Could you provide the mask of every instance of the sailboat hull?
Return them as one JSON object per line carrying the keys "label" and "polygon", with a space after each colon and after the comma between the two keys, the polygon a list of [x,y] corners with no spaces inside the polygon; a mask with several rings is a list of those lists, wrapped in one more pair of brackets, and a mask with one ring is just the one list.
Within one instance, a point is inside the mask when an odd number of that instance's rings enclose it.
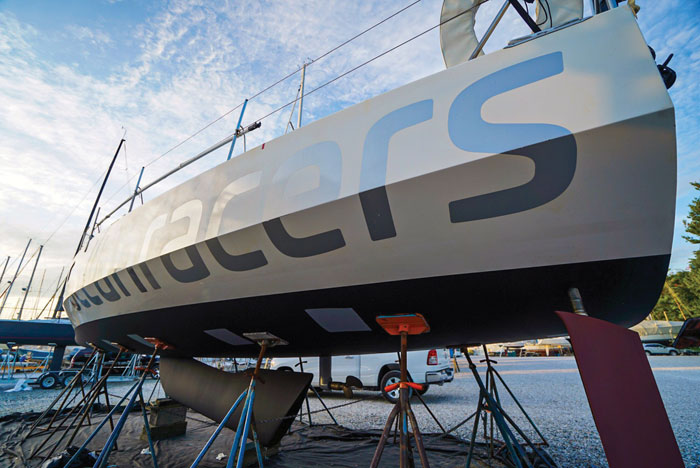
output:
{"label": "sailboat hull", "polygon": [[[432,332],[411,340],[413,348],[509,341],[559,335],[565,332],[553,311],[570,309],[567,289],[578,287],[590,315],[628,326],[646,317],[658,298],[670,257],[675,205],[675,135],[673,107],[630,10],[622,7],[545,36],[451,68],[345,110],[258,147],[185,182],[116,221],[76,258],[66,303],[79,342],[117,342],[132,349],[146,349],[145,337],[156,337],[173,345],[176,354],[191,356],[252,355],[256,347],[242,336],[249,332],[268,331],[290,342],[273,350],[276,355],[308,355],[390,351],[397,345],[373,320],[378,315],[419,311],[428,319]],[[608,45],[622,41],[627,46],[608,51]]]}

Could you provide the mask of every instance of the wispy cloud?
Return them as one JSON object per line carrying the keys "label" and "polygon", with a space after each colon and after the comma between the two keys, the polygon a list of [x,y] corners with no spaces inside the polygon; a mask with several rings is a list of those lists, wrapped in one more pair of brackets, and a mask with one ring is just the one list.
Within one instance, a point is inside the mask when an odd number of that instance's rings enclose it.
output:
{"label": "wispy cloud", "polygon": [[[20,254],[28,237],[45,240],[68,215],[68,219],[44,251],[42,264],[51,270],[46,279],[55,278],[61,266],[69,261],[97,189],[99,180],[124,131],[128,128],[126,158],[120,157],[102,201],[105,211],[130,194],[137,171],[164,151],[274,81],[411,2],[259,2],[251,0],[222,3],[178,0],[151,5],[140,15],[129,16],[129,2],[100,3],[92,17],[60,23],[51,31],[9,8],[0,9],[0,217],[0,256]],[[678,54],[672,63],[679,72],[678,84],[672,91],[679,119],[679,217],[693,194],[685,182],[700,179],[698,122],[694,105],[700,97],[700,86],[693,76],[700,76],[700,30],[684,3],[674,0],[673,5],[645,4],[639,18],[642,29],[661,57],[671,52]],[[443,69],[437,29],[323,89],[306,99],[304,121],[314,120],[385,91]],[[306,87],[311,89],[439,22],[440,0],[425,0],[308,68]],[[238,116],[237,110],[177,149],[147,167],[143,180],[148,181],[232,131]],[[298,74],[249,104],[244,121],[249,123],[295,97],[299,81]],[[269,140],[284,132],[290,108],[273,116],[247,138],[248,148]],[[511,10],[487,46],[486,52],[502,47],[508,40],[528,32]],[[224,160],[223,150],[195,164],[145,196],[150,199],[175,184]],[[500,4],[490,1],[482,6],[477,16],[477,34],[481,36]],[[677,239],[673,265],[682,265],[690,250]],[[118,26],[102,18],[125,17]],[[64,36],[72,39],[59,51],[59,43]]]}
{"label": "wispy cloud", "polygon": [[72,36],[81,41],[88,41],[94,45],[110,44],[114,41],[103,30],[94,30],[85,26],[69,25],[65,28]]}

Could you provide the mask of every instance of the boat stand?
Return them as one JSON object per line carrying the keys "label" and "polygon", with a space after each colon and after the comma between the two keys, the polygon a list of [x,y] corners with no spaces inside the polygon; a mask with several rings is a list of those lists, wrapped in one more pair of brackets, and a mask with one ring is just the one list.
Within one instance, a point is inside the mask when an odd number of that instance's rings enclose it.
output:
{"label": "boat stand", "polygon": [[[64,439],[73,428],[73,432],[63,447],[68,448],[87,419],[87,425],[92,425],[91,415],[96,400],[104,393],[106,407],[111,411],[107,386],[107,380],[111,374],[123,350],[121,348],[115,359],[104,374],[100,375],[104,362],[105,353],[101,350],[97,350],[93,353],[94,359],[88,360],[83,368],[74,378],[70,385],[59,396],[63,395],[63,400],[51,419],[48,426],[40,432],[34,432],[39,426],[36,421],[27,437],[31,435],[42,435],[50,431],[49,435],[41,443],[30,455],[30,459],[40,454],[44,456],[42,463],[49,459],[62,444]],[[97,370],[92,373],[93,383],[86,393],[82,376],[91,361]],[[45,448],[50,440],[61,431],[61,435],[57,441]],[[61,415],[62,409],[67,411],[52,430],[51,426]],[[110,413],[103,423],[109,422],[112,428],[114,424]],[[71,408],[70,404],[81,394],[82,398]],[[71,398],[71,391],[80,385],[80,393],[76,392]],[[45,411],[38,421],[40,422],[49,411]],[[51,404],[49,410],[57,402],[58,398]],[[43,453],[48,449],[48,453]]]}
{"label": "boat stand", "polygon": [[[79,383],[81,392],[84,396],[84,383],[83,375],[93,360],[97,358],[97,351],[93,349],[93,351],[80,369],[73,377],[69,384],[65,386],[61,392],[57,395],[51,403],[32,424],[28,432],[22,438],[22,442],[28,438],[34,435],[37,429],[41,429],[41,434],[50,430],[57,417],[61,414],[65,406],[69,405],[74,401],[78,394],[72,395]],[[54,411],[46,427],[39,427],[52,412]],[[59,408],[53,411],[57,403]]]}
{"label": "boat stand", "polygon": [[231,416],[243,401],[243,407],[226,467],[233,468],[235,462],[236,468],[241,468],[244,462],[247,434],[252,431],[253,440],[256,451],[258,466],[263,468],[263,458],[261,449],[258,439],[254,419],[253,407],[255,398],[255,384],[259,378],[259,372],[265,353],[268,348],[287,343],[283,340],[267,332],[259,333],[243,333],[245,337],[254,341],[260,346],[260,350],[255,367],[251,374],[249,386],[238,397],[193,463],[190,468],[197,467]]}
{"label": "boat stand", "polygon": [[[377,468],[381,459],[382,453],[390,432],[395,421],[398,427],[400,444],[399,461],[400,468],[406,468],[413,467],[413,459],[410,438],[412,434],[421,463],[423,468],[430,468],[419,428],[411,408],[409,397],[409,389],[422,390],[422,385],[410,382],[408,378],[407,365],[407,335],[417,335],[430,331],[429,325],[423,316],[419,314],[406,314],[391,316],[377,316],[377,321],[384,330],[391,335],[400,335],[401,339],[400,358],[400,363],[401,378],[400,382],[385,387],[386,392],[399,388],[399,399],[392,409],[386,423],[369,468]],[[413,430],[411,435],[408,428],[409,422]]]}
{"label": "boat stand", "polygon": [[[488,452],[489,458],[499,454],[509,464],[517,468],[524,468],[543,467],[556,468],[556,464],[539,446],[548,446],[548,443],[542,434],[493,365],[498,363],[489,357],[486,347],[482,345],[485,357],[481,362],[486,362],[486,384],[482,381],[481,377],[466,348],[462,350],[467,359],[471,371],[479,388],[479,399],[476,411],[447,432],[452,432],[474,417],[474,423],[470,440],[470,445],[465,467],[470,468],[477,434],[479,430],[479,421],[483,424],[484,438],[488,443]],[[498,391],[496,378],[500,382],[541,439],[540,443],[534,443],[503,409]],[[498,448],[494,451],[494,425],[503,439]],[[524,446],[528,447],[532,450],[533,456],[529,458]],[[515,434],[516,433],[524,440],[524,444],[520,443]]]}
{"label": "boat stand", "polygon": [[[143,397],[142,388],[146,378],[151,372],[154,361],[157,354],[160,350],[168,349],[169,346],[155,339],[148,339],[154,343],[154,350],[150,358],[148,363],[138,381],[134,383],[117,404],[109,410],[108,414],[97,427],[88,437],[64,466],[64,468],[70,468],[87,446],[100,431],[108,421],[112,422],[112,417],[127,398],[130,398],[120,417],[109,436],[94,465],[93,468],[102,468],[107,466],[109,456],[112,450],[116,448],[117,440],[136,401],[137,397],[140,399],[140,404],[144,421],[150,452],[154,468],[158,468],[157,460],[153,443],[151,436],[150,429],[146,412],[146,406]],[[77,434],[80,424],[73,433],[67,445],[68,447]],[[114,362],[117,361],[119,355],[125,349],[120,347],[120,351],[117,356]],[[109,372],[103,377],[105,383]],[[105,396],[107,394],[105,386]]]}
{"label": "boat stand", "polygon": [[[321,404],[333,422],[334,425],[338,425],[338,423],[323,399],[316,389],[312,385],[309,387]],[[308,392],[306,396],[305,395],[306,413],[308,418],[309,426],[313,426],[312,417],[310,416],[314,413],[310,409],[309,399]],[[303,364],[307,361],[302,361],[302,357],[299,357],[299,362],[295,366],[300,366],[300,372],[304,372]],[[299,412],[299,422],[303,423],[304,412],[302,407]],[[290,427],[289,433],[292,432]]]}

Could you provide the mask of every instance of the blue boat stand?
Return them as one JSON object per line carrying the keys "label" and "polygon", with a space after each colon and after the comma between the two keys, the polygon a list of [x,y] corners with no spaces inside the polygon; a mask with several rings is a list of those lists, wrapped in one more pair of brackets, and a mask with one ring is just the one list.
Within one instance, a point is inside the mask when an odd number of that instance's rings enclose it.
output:
{"label": "blue boat stand", "polygon": [[263,458],[254,421],[254,416],[253,409],[255,398],[255,387],[263,357],[267,348],[278,344],[276,340],[268,338],[259,340],[257,342],[261,348],[248,388],[241,393],[236,400],[192,464],[190,468],[196,468],[202,460],[211,446],[222,430],[231,416],[243,400],[243,406],[235,435],[233,444],[229,455],[226,467],[233,468],[235,463],[235,468],[241,468],[243,465],[246,445],[247,433],[252,432],[253,440],[256,451],[257,459],[259,467],[263,468]]}

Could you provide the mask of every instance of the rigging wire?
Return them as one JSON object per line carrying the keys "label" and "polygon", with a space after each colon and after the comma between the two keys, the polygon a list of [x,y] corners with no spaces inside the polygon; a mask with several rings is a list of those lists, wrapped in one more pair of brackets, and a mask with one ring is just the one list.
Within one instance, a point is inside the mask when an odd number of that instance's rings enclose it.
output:
{"label": "rigging wire", "polygon": [[[415,0],[414,2],[408,5],[361,32],[325,53],[310,62],[308,65],[317,61],[318,61],[327,56],[354,40],[358,38],[366,33],[382,24],[406,10],[420,2],[422,0]],[[297,72],[301,70],[300,68]]]}
{"label": "rigging wire", "polygon": [[63,279],[59,279],[57,286],[49,300],[46,303],[38,314],[39,317],[43,314],[47,307],[53,302],[56,297],[56,296],[62,287],[67,281],[69,277],[64,277]]}
{"label": "rigging wire", "polygon": [[123,150],[124,156],[124,160],[126,180],[125,185],[127,185],[130,191],[131,191],[130,183],[133,177],[129,177],[129,173],[127,155],[127,141],[125,140],[123,145],[124,151]]}
{"label": "rigging wire", "polygon": [[[463,15],[480,5],[488,1],[489,0],[482,0],[471,7],[441,22],[436,25],[429,28],[394,46],[356,66],[335,77],[319,86],[305,93],[305,97],[327,86],[366,65],[401,47],[414,40],[419,38],[444,24],[457,18],[458,17]],[[270,112],[262,117],[254,120],[254,122],[259,122],[269,117],[287,107],[297,102],[301,98],[296,98]]]}
{"label": "rigging wire", "polygon": [[[422,0],[414,0],[413,2],[400,9],[345,41],[306,63],[307,66],[319,61],[377,27],[419,3]],[[243,101],[201,128],[183,140],[173,146],[166,151],[145,164],[144,167],[150,166],[187,142],[191,140],[216,123],[220,121],[242,106]],[[254,99],[290,78],[302,70],[302,66],[284,76],[251,96],[247,101],[250,101]],[[127,183],[121,186],[106,199],[104,203],[109,202],[117,193],[121,192],[136,175],[127,180]]]}
{"label": "rigging wire", "polygon": [[[31,260],[37,255],[40,249],[38,247],[30,257],[24,264],[16,274],[14,277],[14,281],[16,281],[20,276],[26,267],[30,264],[31,264]],[[9,289],[12,284],[8,284],[5,288],[0,294],[0,298],[2,298],[6,293]]]}
{"label": "rigging wire", "polygon": [[46,245],[53,237],[63,226],[92,191],[103,178],[106,172],[107,171],[103,171],[99,177],[95,181],[91,187],[86,191],[82,197],[73,207],[69,214],[65,216],[63,220],[55,230],[44,240],[43,245]]}
{"label": "rigging wire", "polygon": [[[307,66],[321,60],[336,51],[389,20],[419,3],[422,0],[416,0],[350,38],[320,55],[306,64]],[[160,155],[143,166],[148,167],[192,139],[216,123],[220,121],[242,106],[243,103],[240,103],[204,126]],[[84,194],[60,223],[49,235],[44,241],[42,245],[46,245],[65,224],[105,175],[104,170],[88,190]],[[299,67],[256,93],[249,100],[256,98],[298,73],[304,67]],[[127,175],[127,182],[105,200],[105,203],[109,202],[112,198],[131,182],[136,175],[129,177],[125,151],[125,164]],[[10,264],[14,264],[16,259],[12,259]],[[0,295],[2,297],[5,291],[3,291]]]}

